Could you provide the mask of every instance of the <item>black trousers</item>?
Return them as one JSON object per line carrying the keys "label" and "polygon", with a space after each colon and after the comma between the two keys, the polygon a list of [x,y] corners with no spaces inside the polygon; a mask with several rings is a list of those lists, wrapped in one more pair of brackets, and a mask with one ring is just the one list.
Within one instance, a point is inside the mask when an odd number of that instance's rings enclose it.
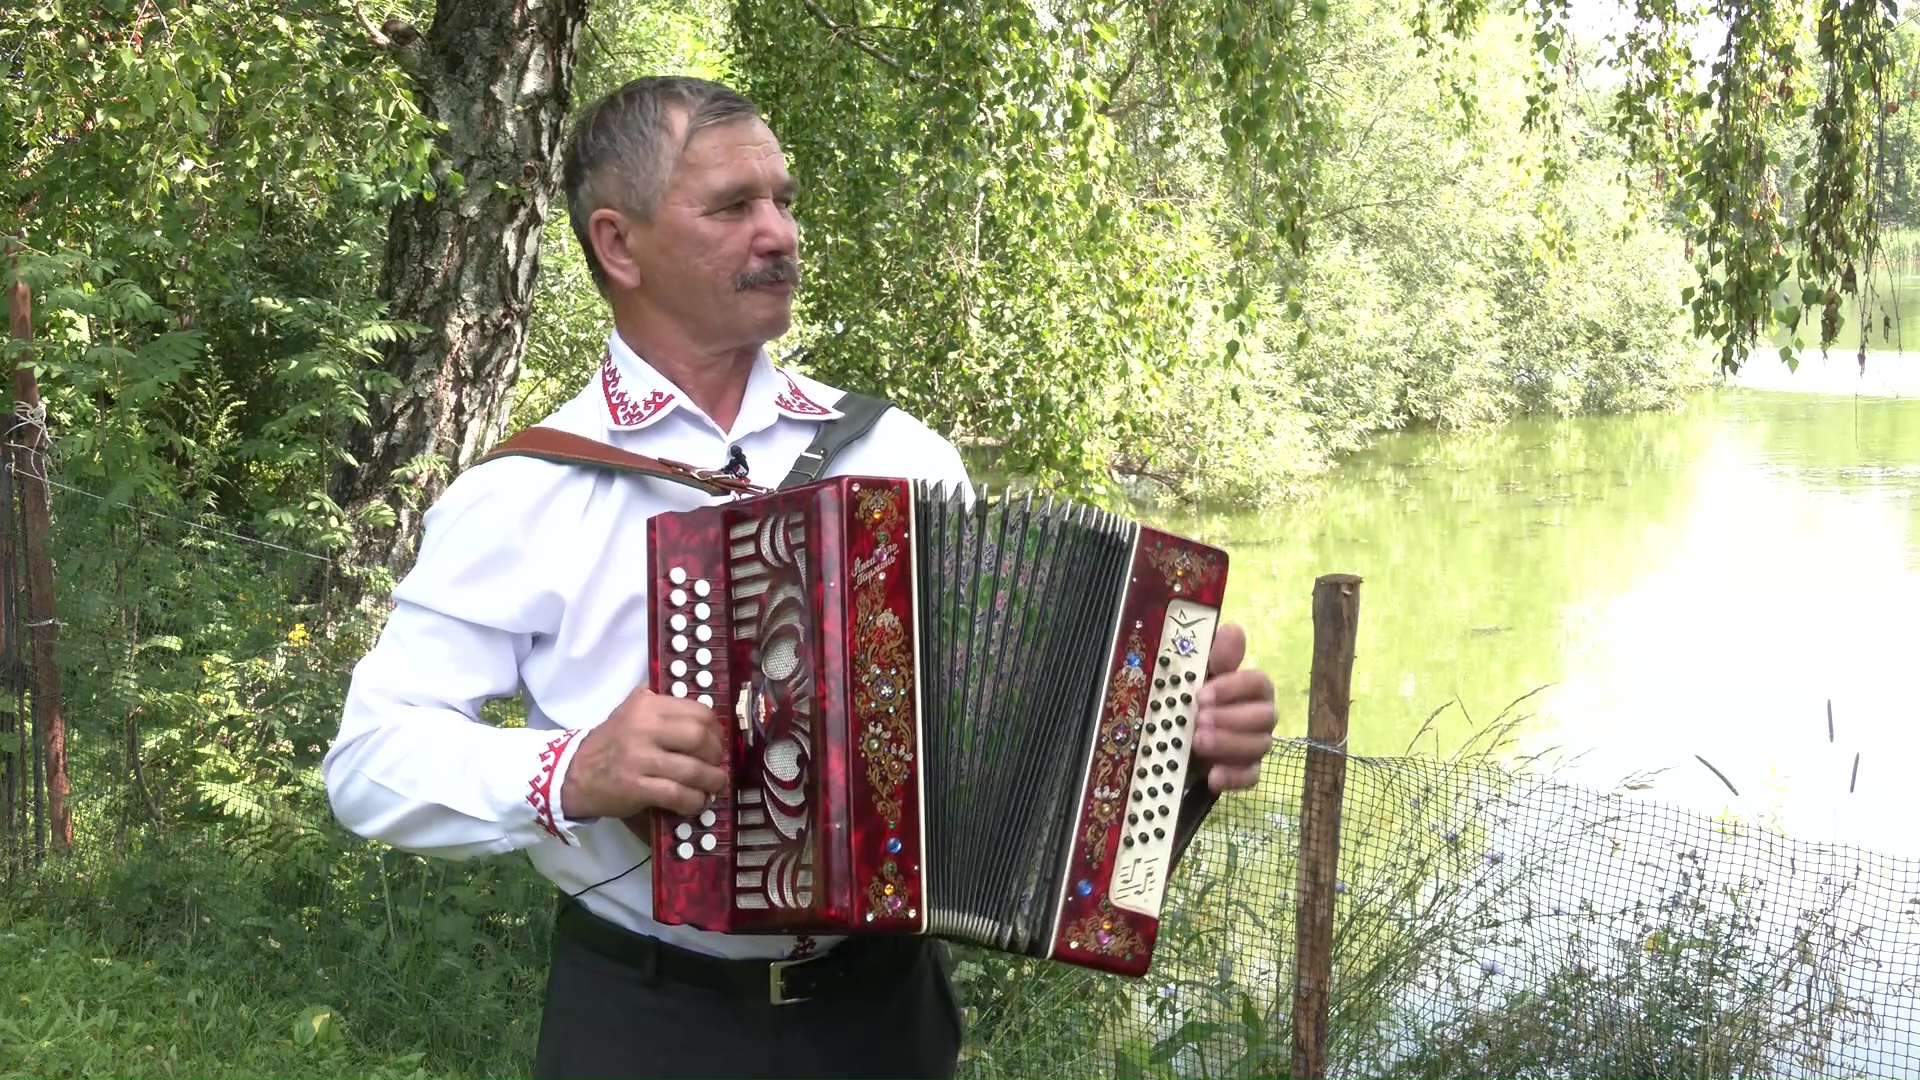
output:
{"label": "black trousers", "polygon": [[556,934],[534,1073],[541,1078],[604,1077],[837,1077],[952,1078],[956,1069],[963,1023],[952,989],[947,948],[927,939],[895,939],[887,959],[858,985],[834,994],[789,1004],[772,1004],[767,995],[717,989],[675,980],[593,947],[562,931]]}

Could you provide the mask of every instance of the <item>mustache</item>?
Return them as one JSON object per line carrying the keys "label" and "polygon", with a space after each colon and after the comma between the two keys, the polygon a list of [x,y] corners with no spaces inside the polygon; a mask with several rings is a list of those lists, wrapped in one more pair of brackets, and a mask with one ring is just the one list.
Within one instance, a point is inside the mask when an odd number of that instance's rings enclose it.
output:
{"label": "mustache", "polygon": [[780,258],[757,270],[744,272],[736,278],[736,291],[743,291],[761,285],[783,283],[799,287],[801,274],[797,261],[790,258]]}

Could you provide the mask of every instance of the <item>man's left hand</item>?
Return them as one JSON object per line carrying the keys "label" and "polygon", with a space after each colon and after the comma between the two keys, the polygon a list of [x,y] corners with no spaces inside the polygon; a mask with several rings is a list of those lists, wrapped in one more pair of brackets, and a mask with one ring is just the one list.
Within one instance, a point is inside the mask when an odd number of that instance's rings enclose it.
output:
{"label": "man's left hand", "polygon": [[1262,760],[1272,746],[1277,717],[1272,680],[1258,670],[1242,670],[1247,645],[1245,631],[1237,624],[1223,624],[1216,630],[1208,661],[1208,677],[1200,692],[1193,752],[1208,768],[1208,785],[1215,792],[1252,788],[1258,781]]}

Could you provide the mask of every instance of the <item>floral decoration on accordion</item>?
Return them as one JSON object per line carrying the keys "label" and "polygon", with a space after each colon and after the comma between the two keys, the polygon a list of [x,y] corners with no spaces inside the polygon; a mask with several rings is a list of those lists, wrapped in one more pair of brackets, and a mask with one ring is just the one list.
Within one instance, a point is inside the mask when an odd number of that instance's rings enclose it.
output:
{"label": "floral decoration on accordion", "polygon": [[1217,554],[1211,553],[1198,557],[1188,548],[1178,546],[1169,548],[1163,538],[1157,539],[1153,547],[1145,553],[1149,564],[1162,574],[1171,590],[1177,595],[1190,594],[1206,589],[1218,580],[1224,568]]}
{"label": "floral decoration on accordion", "polygon": [[1145,949],[1145,943],[1137,931],[1115,914],[1104,894],[1099,901],[1098,910],[1074,922],[1066,928],[1064,936],[1069,948],[1105,955],[1119,955],[1126,960],[1132,960],[1137,952]]}
{"label": "floral decoration on accordion", "polygon": [[[857,751],[864,766],[876,809],[892,829],[900,820],[903,809],[903,790],[913,771],[911,711],[914,672],[908,655],[907,630],[897,615],[886,607],[885,575],[902,541],[903,514],[897,491],[889,486],[858,491],[855,512],[862,524],[875,532],[875,548],[871,561],[857,562],[854,571],[854,614],[855,682],[852,706],[858,734]],[[906,905],[907,881],[896,863],[902,847],[897,837],[889,836],[885,862],[866,888],[870,915],[912,918],[918,914]]]}
{"label": "floral decoration on accordion", "polygon": [[1088,805],[1088,825],[1083,835],[1088,865],[1097,868],[1107,858],[1107,834],[1118,820],[1127,786],[1125,770],[1133,758],[1134,720],[1141,714],[1147,687],[1146,647],[1137,624],[1126,641],[1125,665],[1113,681],[1104,704],[1099,746],[1092,768],[1092,788]]}

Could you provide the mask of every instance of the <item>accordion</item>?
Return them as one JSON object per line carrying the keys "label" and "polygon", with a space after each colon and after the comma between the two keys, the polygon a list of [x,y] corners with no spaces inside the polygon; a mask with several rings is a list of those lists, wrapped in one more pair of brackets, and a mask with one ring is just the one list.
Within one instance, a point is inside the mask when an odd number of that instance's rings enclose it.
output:
{"label": "accordion", "polygon": [[1092,508],[1033,496],[986,498],[903,480],[845,476],[650,520],[651,688],[707,704],[721,721],[728,789],[697,817],[654,816],[653,908],[657,920],[731,933],[801,934],[917,933],[1136,976],[1148,970],[1170,873],[1214,800],[1189,764],[1191,729],[1228,572],[1226,553]]}

